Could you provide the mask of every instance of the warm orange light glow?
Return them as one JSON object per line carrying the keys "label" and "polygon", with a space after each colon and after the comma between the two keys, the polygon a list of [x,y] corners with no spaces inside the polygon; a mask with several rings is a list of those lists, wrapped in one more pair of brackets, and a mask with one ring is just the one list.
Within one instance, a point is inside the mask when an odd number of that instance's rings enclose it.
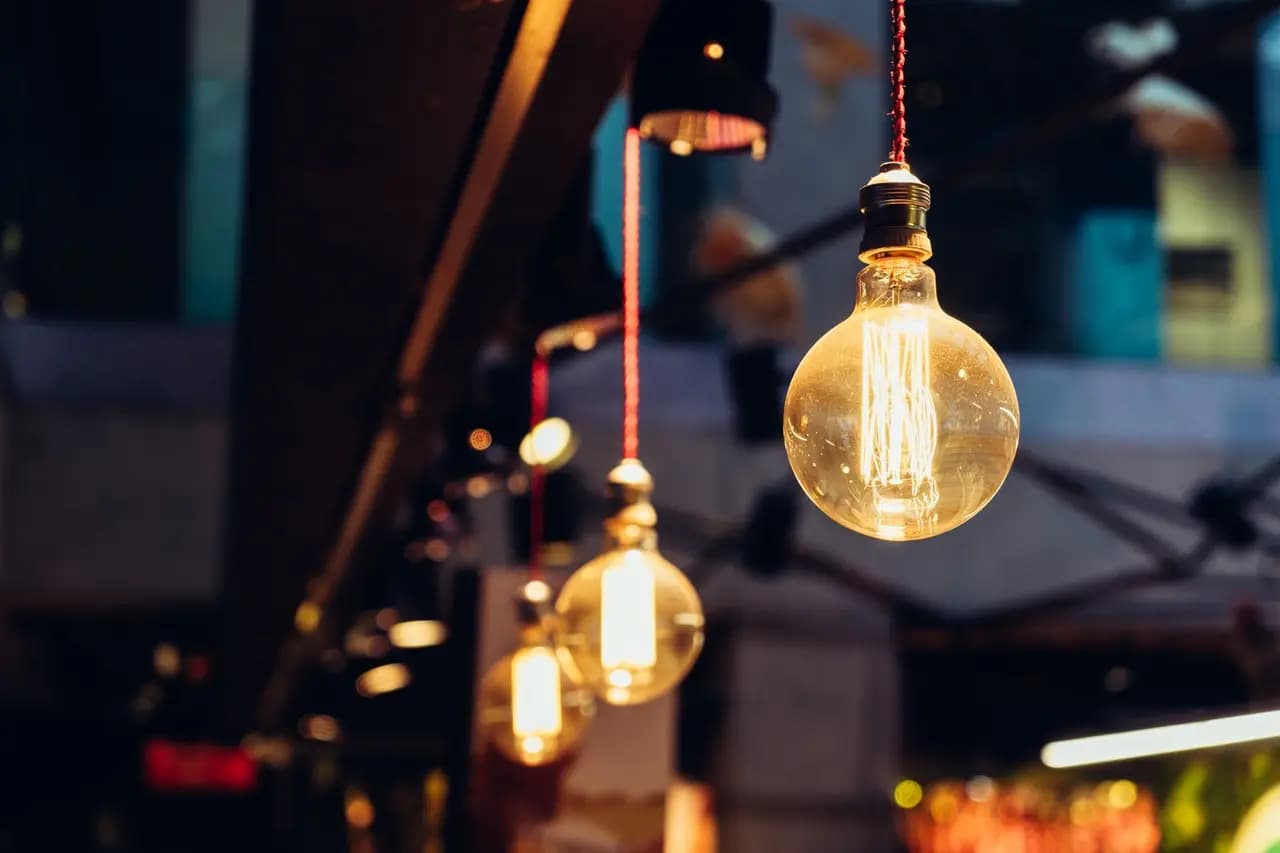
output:
{"label": "warm orange light glow", "polygon": [[375,816],[374,808],[367,796],[357,791],[350,791],[347,796],[345,806],[345,815],[348,825],[355,829],[366,830],[372,826]]}
{"label": "warm orange light glow", "polygon": [[679,156],[687,156],[691,154],[693,150],[693,144],[687,140],[683,139],[676,139],[671,142],[669,148],[672,153]]}
{"label": "warm orange light glow", "polygon": [[1138,797],[1138,789],[1134,782],[1127,780],[1117,780],[1108,785],[1106,798],[1107,804],[1116,809],[1128,809],[1136,804]]}
{"label": "warm orange light glow", "polygon": [[437,562],[441,562],[447,559],[451,550],[449,544],[444,539],[438,538],[432,538],[427,541],[425,545],[424,552],[428,559]]}
{"label": "warm orange light glow", "polygon": [[684,110],[668,110],[649,114],[641,121],[639,132],[643,137],[667,143],[681,142],[680,149],[672,152],[681,155],[695,151],[716,151],[745,149],[766,138],[767,134],[764,126],[758,122],[741,116],[710,111]]}
{"label": "warm orange light glow", "polygon": [[524,588],[524,597],[529,601],[536,603],[541,603],[550,601],[551,595],[551,589],[548,584],[540,580],[532,580],[527,583]]}
{"label": "warm orange light glow", "polygon": [[706,57],[713,60],[718,60],[722,58],[725,52],[722,44],[713,41],[707,43],[704,47],[703,52]]}
{"label": "warm orange light glow", "polygon": [[163,677],[171,678],[178,674],[181,667],[181,655],[176,646],[171,643],[159,643],[153,651],[153,665],[157,674]]}
{"label": "warm orange light glow", "polygon": [[533,758],[541,754],[563,730],[561,699],[560,665],[553,651],[548,647],[536,646],[521,649],[515,653],[511,666],[512,722],[513,737],[522,752]]}
{"label": "warm orange light glow", "polygon": [[558,469],[571,459],[577,445],[577,439],[569,423],[561,417],[551,417],[541,421],[524,437],[519,447],[520,458],[529,466],[540,466],[550,471]]}
{"label": "warm orange light glow", "polygon": [[299,732],[303,738],[325,742],[334,742],[340,737],[340,727],[337,721],[332,716],[320,714],[305,716],[299,722]]}
{"label": "warm orange light glow", "polygon": [[598,336],[594,331],[588,330],[582,330],[575,333],[572,338],[572,344],[574,348],[580,351],[589,351],[597,345],[598,341]]}
{"label": "warm orange light glow", "polygon": [[356,681],[356,690],[367,699],[404,688],[411,682],[411,674],[405,665],[397,663],[391,663],[372,668],[359,676]]}
{"label": "warm orange light glow", "polygon": [[295,627],[301,634],[309,634],[315,631],[321,621],[322,611],[318,605],[310,601],[305,601],[300,604],[295,613]]}
{"label": "warm orange light glow", "polygon": [[657,626],[653,570],[644,553],[637,550],[624,552],[620,561],[604,570],[602,578],[601,606],[601,662],[607,671],[610,683],[616,687],[629,687],[632,682],[631,670],[653,668],[657,662]]}
{"label": "warm orange light glow", "polygon": [[374,621],[376,626],[380,629],[385,631],[395,624],[399,621],[399,615],[395,609],[387,607],[381,609],[375,614]]}
{"label": "warm orange light glow", "polygon": [[486,429],[478,428],[471,431],[469,438],[469,443],[472,448],[477,451],[486,451],[492,444],[492,434]]}
{"label": "warm orange light glow", "polygon": [[663,853],[716,853],[716,824],[710,787],[705,784],[681,781],[676,781],[667,791],[663,840]]}
{"label": "warm orange light glow", "polygon": [[391,643],[398,648],[424,648],[442,644],[447,636],[447,628],[443,622],[432,620],[412,620],[395,624],[390,629],[388,635]]}
{"label": "warm orange light glow", "polygon": [[437,523],[442,523],[450,517],[451,511],[447,503],[441,499],[436,499],[429,502],[427,506],[427,515],[430,520]]}
{"label": "warm orange light glow", "polygon": [[354,627],[346,633],[344,640],[344,649],[349,656],[372,658],[381,657],[389,651],[389,644],[387,638],[376,632],[358,627]]}
{"label": "warm orange light glow", "polygon": [[481,475],[477,475],[468,479],[466,485],[466,489],[469,496],[475,499],[481,499],[485,497],[490,493],[492,486],[487,477]]}
{"label": "warm orange light glow", "polygon": [[971,797],[969,790],[977,780],[937,782],[925,791],[919,807],[909,809],[899,818],[906,849],[923,853],[988,853],[995,850],[1058,853],[1065,851],[1107,851],[1111,853],[1154,853],[1160,846],[1160,829],[1156,817],[1156,802],[1150,792],[1133,787],[1133,801],[1118,808],[1109,803],[1111,785],[1116,785],[1127,803],[1127,782],[1102,782],[1097,793],[1090,787],[1041,786],[1023,782],[1003,786],[981,776],[983,797]]}

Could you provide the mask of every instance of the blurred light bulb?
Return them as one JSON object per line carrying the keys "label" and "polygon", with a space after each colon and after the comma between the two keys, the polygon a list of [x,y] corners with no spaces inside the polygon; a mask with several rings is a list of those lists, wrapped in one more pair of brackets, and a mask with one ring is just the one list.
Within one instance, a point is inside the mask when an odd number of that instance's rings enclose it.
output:
{"label": "blurred light bulb", "polygon": [[594,714],[594,704],[591,692],[574,681],[550,645],[525,646],[500,660],[488,671],[481,684],[479,706],[480,723],[487,737],[507,757],[524,765],[535,766],[555,761],[580,743]]}
{"label": "blurred light bulb", "polygon": [[[929,191],[899,163],[896,170],[875,178],[862,192],[872,249],[864,239],[863,259],[869,264],[858,276],[858,297],[853,314],[818,340],[800,363],[791,382],[784,409],[784,441],[790,464],[805,493],[833,520],[860,533],[886,540],[919,540],[951,530],[981,510],[1005,481],[1018,445],[1020,414],[1011,378],[997,354],[975,331],[943,312],[937,302],[934,272],[924,264],[930,253],[922,222]],[[912,225],[887,225],[873,217],[887,215],[907,218]]]}
{"label": "blurred light bulb", "polygon": [[372,826],[375,818],[375,810],[370,800],[363,792],[353,789],[349,789],[346,795],[344,812],[348,825],[356,829],[366,830]]}
{"label": "blurred light bulb", "polygon": [[402,689],[410,684],[411,680],[410,670],[404,664],[396,663],[391,663],[369,669],[356,678],[356,689],[362,696],[369,698]]}
{"label": "blurred light bulb", "polygon": [[486,736],[508,758],[525,765],[536,766],[555,761],[580,742],[594,713],[594,702],[590,691],[573,679],[549,641],[550,630],[554,618],[550,605],[551,589],[542,581],[531,581],[522,588],[517,599],[517,618],[521,625],[522,647],[495,663],[482,680],[478,705],[480,724]]}
{"label": "blurred light bulb", "polygon": [[603,569],[601,580],[601,663],[609,671],[650,668],[655,665],[657,656],[655,582],[653,568],[642,551],[630,550],[622,552],[621,560]]}
{"label": "blurred light bulb", "polygon": [[542,466],[546,471],[553,471],[561,467],[571,460],[577,448],[577,437],[568,422],[562,418],[552,417],[539,422],[522,440],[519,447],[520,458],[529,466]]}
{"label": "blurred light bulb", "polygon": [[688,673],[703,644],[703,614],[698,594],[686,577],[657,551],[654,510],[649,501],[653,481],[638,460],[625,460],[610,473],[609,482],[618,512],[605,523],[606,551],[574,572],[557,598],[561,646],[581,680],[611,704],[624,705],[649,701],[669,691]]}
{"label": "blurred light bulb", "polygon": [[304,738],[326,742],[332,742],[339,739],[341,732],[340,726],[333,716],[319,714],[303,717],[299,722],[298,731]]}
{"label": "blurred light bulb", "polygon": [[553,740],[560,735],[563,727],[560,700],[560,666],[553,652],[547,647],[523,648],[515,654],[511,667],[512,687],[512,724],[513,734],[522,751],[529,754],[540,754],[544,749],[545,740]]}
{"label": "blurred light bulb", "polygon": [[406,620],[392,625],[388,631],[388,638],[391,644],[399,648],[425,648],[442,644],[447,639],[447,627],[443,622],[432,620]]}

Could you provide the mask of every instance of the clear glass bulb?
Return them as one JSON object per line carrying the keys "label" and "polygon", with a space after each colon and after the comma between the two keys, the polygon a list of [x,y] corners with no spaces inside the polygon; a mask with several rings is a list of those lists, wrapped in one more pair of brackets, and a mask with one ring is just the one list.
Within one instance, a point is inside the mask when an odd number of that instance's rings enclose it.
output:
{"label": "clear glass bulb", "polygon": [[1018,446],[1020,415],[1012,380],[994,349],[976,332],[940,310],[934,272],[913,254],[893,254],[872,260],[858,275],[859,293],[853,313],[815,343],[797,367],[784,406],[784,442],[792,470],[809,498],[835,521],[866,536],[897,541],[929,538],[957,527],[981,510],[1005,481]]}
{"label": "clear glass bulb", "polygon": [[549,472],[561,468],[571,460],[577,448],[578,440],[577,436],[568,422],[562,418],[552,417],[539,422],[522,440],[518,449],[521,458],[528,466],[541,466]]}
{"label": "clear glass bulb", "polygon": [[669,691],[688,673],[703,645],[703,612],[698,594],[687,578],[658,552],[653,526],[657,519],[648,500],[652,480],[637,460],[624,460],[610,475],[611,488],[622,493],[620,511],[606,522],[606,551],[577,570],[566,583],[557,600],[559,644],[581,681],[611,704],[626,705],[647,702]]}
{"label": "clear glass bulb", "polygon": [[580,743],[594,714],[594,702],[591,692],[584,686],[575,682],[550,645],[530,645],[504,657],[492,666],[481,683],[478,711],[482,730],[499,751],[514,761],[531,766],[546,764],[558,759]]}

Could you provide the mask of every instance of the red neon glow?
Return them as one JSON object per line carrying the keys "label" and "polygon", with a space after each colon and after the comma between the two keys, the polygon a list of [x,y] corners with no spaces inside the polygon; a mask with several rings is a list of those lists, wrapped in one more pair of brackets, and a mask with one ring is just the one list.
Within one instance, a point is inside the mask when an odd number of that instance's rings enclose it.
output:
{"label": "red neon glow", "polygon": [[171,792],[207,792],[244,793],[257,787],[258,769],[256,762],[241,748],[202,743],[183,743],[153,738],[145,744],[143,752],[144,776],[147,786],[153,790]]}

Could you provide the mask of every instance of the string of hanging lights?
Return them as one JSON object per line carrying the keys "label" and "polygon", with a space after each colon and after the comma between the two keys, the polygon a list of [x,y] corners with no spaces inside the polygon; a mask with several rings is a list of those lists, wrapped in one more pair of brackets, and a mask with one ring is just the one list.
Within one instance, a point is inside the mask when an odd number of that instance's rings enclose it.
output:
{"label": "string of hanging lights", "polygon": [[[521,587],[516,600],[516,615],[520,636],[520,647],[494,664],[481,681],[478,709],[479,723],[488,738],[506,757],[528,766],[538,766],[555,761],[580,743],[594,714],[593,696],[566,670],[555,646],[555,617],[552,609],[550,588],[543,579],[542,546],[546,467],[538,457],[530,463],[530,496],[528,582]],[[536,444],[539,429],[546,421],[549,395],[548,352],[536,348],[530,372],[530,437]]]}
{"label": "string of hanging lights", "polygon": [[[647,702],[673,689],[691,669],[704,641],[702,605],[690,580],[658,552],[652,478],[639,459],[639,267],[640,139],[658,127],[650,117],[626,132],[624,151],[622,316],[583,319],[540,336],[532,362],[530,428],[519,454],[530,465],[529,576],[515,600],[520,645],[492,666],[480,684],[479,726],[500,753],[533,767],[557,760],[579,744],[594,714],[593,694],[616,706]],[[906,164],[905,0],[890,0],[894,52],[890,70],[893,136],[888,160],[859,193],[867,225],[859,256],[865,263],[854,313],[815,344],[795,372],[784,408],[784,442],[795,476],[814,503],[841,524],[880,539],[910,540],[939,534],[967,520],[991,498],[1009,471],[1018,440],[1018,407],[1010,378],[994,351],[971,329],[942,312],[937,303],[925,219],[932,195]],[[542,570],[542,533],[546,473],[572,455],[572,432],[547,418],[549,353],[560,345],[588,349],[620,324],[623,336],[622,459],[607,476],[610,509],[602,552],[571,575],[554,603]],[[704,54],[713,63],[723,58],[724,44],[708,42]]]}
{"label": "string of hanging lights", "polygon": [[623,458],[608,478],[614,513],[605,523],[605,551],[569,577],[552,611],[549,588],[542,578],[541,546],[545,469],[536,436],[548,417],[548,347],[536,346],[530,377],[530,451],[522,454],[531,465],[529,579],[519,592],[516,610],[521,639],[520,649],[494,663],[480,684],[479,725],[500,753],[530,767],[552,762],[579,744],[594,713],[591,690],[613,704],[633,704],[653,699],[674,687],[692,667],[703,642],[701,604],[691,583],[657,551],[656,515],[650,502],[653,480],[638,459],[639,360],[639,132],[628,130],[624,148],[623,371],[624,375]]}
{"label": "string of hanging lights", "polygon": [[852,530],[880,539],[901,541],[929,538],[957,527],[982,509],[1005,481],[1017,449],[1020,414],[1011,378],[993,348],[968,326],[944,313],[937,302],[935,274],[925,263],[933,253],[924,220],[931,203],[931,190],[912,173],[906,159],[906,0],[892,0],[893,55],[890,72],[893,130],[889,159],[859,192],[865,227],[859,257],[867,266],[858,274],[858,293],[853,313],[816,342],[797,367],[784,403],[784,444],[793,472],[806,494],[829,517]]}

